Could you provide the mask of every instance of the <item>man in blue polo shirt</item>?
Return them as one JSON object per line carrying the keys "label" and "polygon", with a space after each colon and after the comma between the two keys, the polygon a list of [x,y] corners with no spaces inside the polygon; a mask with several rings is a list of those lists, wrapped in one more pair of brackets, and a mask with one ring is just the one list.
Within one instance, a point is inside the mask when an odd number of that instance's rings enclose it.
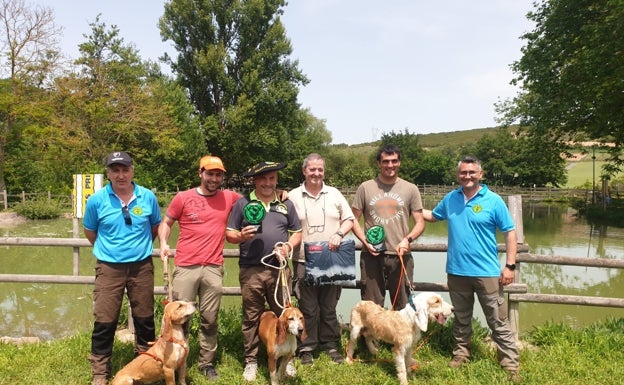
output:
{"label": "man in blue polo shirt", "polygon": [[[468,361],[471,353],[472,322],[475,293],[481,305],[488,325],[492,332],[492,340],[497,344],[497,357],[500,364],[513,382],[519,382],[519,356],[515,338],[508,324],[506,307],[502,287],[513,282],[517,249],[517,239],[514,222],[503,199],[479,182],[483,175],[480,160],[469,156],[463,158],[458,164],[457,177],[460,187],[448,193],[433,210],[422,210],[425,220],[431,222],[446,220],[448,228],[448,245],[446,269],[449,293],[454,309],[453,335],[455,342],[452,359],[448,365],[452,368],[458,368]],[[505,235],[506,255],[505,265],[501,270],[496,235],[497,228]]]}
{"label": "man in blue polo shirt", "polygon": [[[285,168],[285,163],[262,162],[250,168],[243,176],[253,177],[255,188],[248,196],[241,197],[233,206],[227,226],[226,237],[229,243],[239,244],[240,253],[239,264],[240,269],[239,276],[243,306],[242,335],[243,333],[245,367],[243,376],[246,381],[255,381],[257,372],[257,359],[259,348],[259,337],[257,331],[260,317],[265,310],[265,300],[269,305],[270,309],[279,315],[285,303],[277,303],[278,299],[283,298],[282,287],[277,297],[274,290],[279,283],[279,272],[277,268],[283,261],[278,260],[274,252],[284,256],[289,255],[301,245],[301,227],[295,207],[290,200],[280,201],[276,193],[278,170]],[[289,288],[292,277],[291,270],[286,263],[285,272]],[[294,368],[291,361],[287,374],[292,375]],[[270,264],[276,268],[267,267],[264,263]],[[284,243],[279,248],[274,245]]]}
{"label": "man in blue polo shirt", "polygon": [[111,182],[88,198],[83,223],[85,236],[93,246],[93,253],[97,260],[95,267],[95,282],[93,299],[95,320],[92,336],[91,353],[89,357],[93,378],[92,385],[105,385],[111,376],[111,359],[114,337],[125,290],[132,307],[132,315],[135,331],[135,353],[149,350],[149,342],[155,341],[154,308],[154,279],[152,258],[153,240],[157,235],[157,230],[161,220],[161,215],[157,200],[153,192],[133,182],[134,172],[132,158],[125,152],[113,152],[107,156],[105,162],[107,179]]}

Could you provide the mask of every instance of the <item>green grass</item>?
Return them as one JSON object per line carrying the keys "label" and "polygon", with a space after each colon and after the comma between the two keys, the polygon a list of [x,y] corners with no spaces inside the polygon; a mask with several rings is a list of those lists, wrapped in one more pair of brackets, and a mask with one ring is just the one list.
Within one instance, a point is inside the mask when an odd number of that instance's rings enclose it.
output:
{"label": "green grass", "polygon": [[[579,330],[560,324],[549,324],[532,330],[523,337],[523,341],[532,347],[521,350],[521,372],[523,384],[548,385],[575,384],[592,385],[607,384],[624,377],[624,366],[617,364],[624,359],[624,319],[610,319]],[[90,383],[90,368],[87,360],[90,346],[90,335],[83,333],[66,339],[38,344],[17,346],[4,344],[0,349],[0,384],[56,384],[73,385]],[[434,325],[429,332],[424,334],[423,343],[418,345],[415,356],[420,365],[410,380],[410,384],[468,385],[509,383],[505,374],[497,364],[495,353],[485,341],[486,330],[475,323],[475,334],[473,338],[473,357],[469,363],[457,370],[449,369],[447,364],[451,357],[452,342],[451,331],[452,319],[444,326]],[[357,347],[356,356],[364,361],[352,364],[334,365],[325,354],[317,358],[313,366],[301,366],[297,360],[298,378],[283,381],[285,385],[398,384],[391,353],[386,346],[382,346],[379,356],[375,359]],[[219,343],[217,363],[220,379],[210,383],[200,374],[196,365],[198,354],[197,317],[193,320],[187,385],[216,384],[242,384],[242,363],[241,310],[239,308],[220,311]],[[116,341],[113,356],[113,372],[117,371],[133,357],[132,344]],[[266,365],[266,353],[261,348],[258,380],[254,384],[265,385],[270,383]],[[348,337],[345,330],[342,337],[343,347]]]}

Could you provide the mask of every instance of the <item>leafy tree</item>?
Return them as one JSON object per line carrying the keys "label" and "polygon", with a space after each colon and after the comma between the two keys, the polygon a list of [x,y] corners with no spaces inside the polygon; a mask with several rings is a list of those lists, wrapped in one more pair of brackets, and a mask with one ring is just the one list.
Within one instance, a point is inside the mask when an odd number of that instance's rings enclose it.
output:
{"label": "leafy tree", "polygon": [[371,164],[371,150],[367,149],[363,150],[361,146],[349,146],[342,144],[343,145],[332,146],[327,149],[327,154],[322,154],[326,161],[326,182],[331,185],[342,187],[356,187],[364,181],[373,178],[377,173],[377,168]]}
{"label": "leafy tree", "polygon": [[148,186],[172,189],[185,188],[197,182],[197,161],[206,149],[197,145],[201,140],[199,126],[182,88],[161,75],[154,66],[141,60],[136,49],[125,44],[116,26],[108,27],[98,16],[91,26],[91,33],[85,36],[87,40],[79,46],[81,55],[76,62],[79,66],[79,72],[56,78],[55,91],[51,96],[54,108],[57,112],[50,118],[47,126],[42,128],[47,134],[37,136],[45,139],[51,149],[46,155],[48,163],[64,163],[63,179],[71,181],[71,173],[103,172],[103,160],[107,153],[116,150],[128,151],[134,158],[137,181]]}
{"label": "leafy tree", "polygon": [[549,185],[558,186],[566,182],[565,159],[561,156],[558,145],[532,135],[525,135],[523,131],[513,132],[508,128],[499,128],[495,135],[485,134],[476,144],[471,154],[477,156],[481,161],[485,172],[484,181],[490,185],[541,186]]}
{"label": "leafy tree", "polygon": [[0,70],[4,72],[1,76],[8,80],[0,86],[0,190],[7,189],[6,176],[7,169],[12,171],[30,160],[26,157],[22,158],[19,150],[25,148],[21,142],[22,130],[32,124],[41,111],[37,108],[32,108],[40,97],[39,86],[43,85],[48,78],[48,74],[53,72],[58,58],[57,39],[61,30],[55,25],[51,9],[39,6],[29,6],[22,0],[0,0],[0,44],[3,61]]}
{"label": "leafy tree", "polygon": [[159,22],[162,39],[172,41],[178,54],[175,60],[166,55],[164,59],[170,64],[180,83],[188,92],[190,98],[201,120],[206,144],[210,152],[223,158],[230,174],[239,175],[251,165],[259,161],[284,161],[301,157],[302,151],[297,146],[310,127],[306,114],[302,114],[297,100],[298,86],[305,85],[308,81],[298,68],[298,62],[289,59],[292,49],[280,19],[285,0],[220,0],[208,2],[195,0],[173,0],[166,3],[164,13]]}
{"label": "leafy tree", "polygon": [[456,178],[454,173],[456,164],[455,157],[452,157],[442,151],[425,151],[418,166],[419,168],[418,176],[417,180],[418,184],[449,185],[456,181]]}
{"label": "leafy tree", "polygon": [[512,83],[520,85],[522,90],[513,101],[499,105],[506,122],[518,121],[521,125],[530,128],[531,141],[536,144],[543,138],[556,153],[567,150],[566,142],[570,140],[592,140],[615,143],[615,147],[607,148],[611,155],[606,171],[613,174],[623,166],[622,147],[624,140],[624,117],[621,112],[624,108],[624,54],[624,3],[620,0],[579,0],[573,1],[559,0],[535,1],[535,10],[528,14],[528,19],[536,23],[535,29],[522,36],[526,41],[521,60],[514,63],[512,67],[517,76]]}
{"label": "leafy tree", "polygon": [[424,153],[422,148],[419,143],[418,135],[409,133],[409,132],[406,128],[403,133],[397,132],[384,133],[381,138],[381,146],[391,144],[398,146],[401,152],[401,164],[400,173],[402,178],[413,183],[418,183],[419,176],[421,171],[419,164],[420,164]]}

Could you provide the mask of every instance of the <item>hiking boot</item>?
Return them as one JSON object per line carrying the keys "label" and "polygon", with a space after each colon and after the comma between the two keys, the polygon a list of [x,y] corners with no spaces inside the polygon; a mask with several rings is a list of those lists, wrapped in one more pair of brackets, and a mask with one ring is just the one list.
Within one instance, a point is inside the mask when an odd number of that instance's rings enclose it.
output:
{"label": "hiking boot", "polygon": [[518,369],[510,368],[506,368],[503,370],[505,370],[507,374],[510,381],[515,384],[520,384],[521,382],[521,378]]}
{"label": "hiking boot", "polygon": [[327,352],[327,353],[330,357],[333,362],[333,363],[340,364],[344,362],[344,359],[340,353],[335,349],[332,349]]}
{"label": "hiking boot", "polygon": [[300,353],[299,358],[302,365],[312,365],[314,361],[313,357],[311,352],[305,351]]}
{"label": "hiking boot", "polygon": [[451,368],[458,368],[468,361],[468,359],[467,357],[459,356],[454,356],[452,360],[449,362],[448,366]]}
{"label": "hiking boot", "polygon": [[288,363],[287,364],[285,372],[287,377],[296,377],[296,373],[297,374],[294,362],[294,359],[290,359]]}
{"label": "hiking boot", "polygon": [[107,385],[108,383],[107,377],[105,376],[100,376],[98,375],[93,377],[92,385]]}
{"label": "hiking boot", "polygon": [[216,380],[220,377],[219,376],[214,366],[215,365],[210,364],[201,368],[200,371],[208,380]]}
{"label": "hiking boot", "polygon": [[247,382],[251,382],[256,380],[258,366],[256,362],[248,362],[244,368],[243,377]]}

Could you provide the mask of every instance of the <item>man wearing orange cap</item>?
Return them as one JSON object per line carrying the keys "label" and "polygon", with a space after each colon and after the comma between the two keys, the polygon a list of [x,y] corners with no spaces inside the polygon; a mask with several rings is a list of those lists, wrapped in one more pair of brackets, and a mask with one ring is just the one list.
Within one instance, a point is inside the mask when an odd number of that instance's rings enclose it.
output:
{"label": "man wearing orange cap", "polygon": [[198,297],[198,306],[201,317],[200,350],[198,361],[199,370],[210,380],[216,380],[218,375],[213,362],[216,355],[218,311],[220,307],[224,269],[223,264],[223,252],[227,219],[233,205],[241,196],[236,192],[221,189],[226,171],[220,158],[213,156],[203,156],[199,164],[199,177],[201,182],[198,187],[177,193],[171,202],[158,231],[161,259],[165,262],[170,253],[168,242],[172,225],[178,220],[180,231],[174,260],[175,264],[173,285],[174,299],[193,301]]}

